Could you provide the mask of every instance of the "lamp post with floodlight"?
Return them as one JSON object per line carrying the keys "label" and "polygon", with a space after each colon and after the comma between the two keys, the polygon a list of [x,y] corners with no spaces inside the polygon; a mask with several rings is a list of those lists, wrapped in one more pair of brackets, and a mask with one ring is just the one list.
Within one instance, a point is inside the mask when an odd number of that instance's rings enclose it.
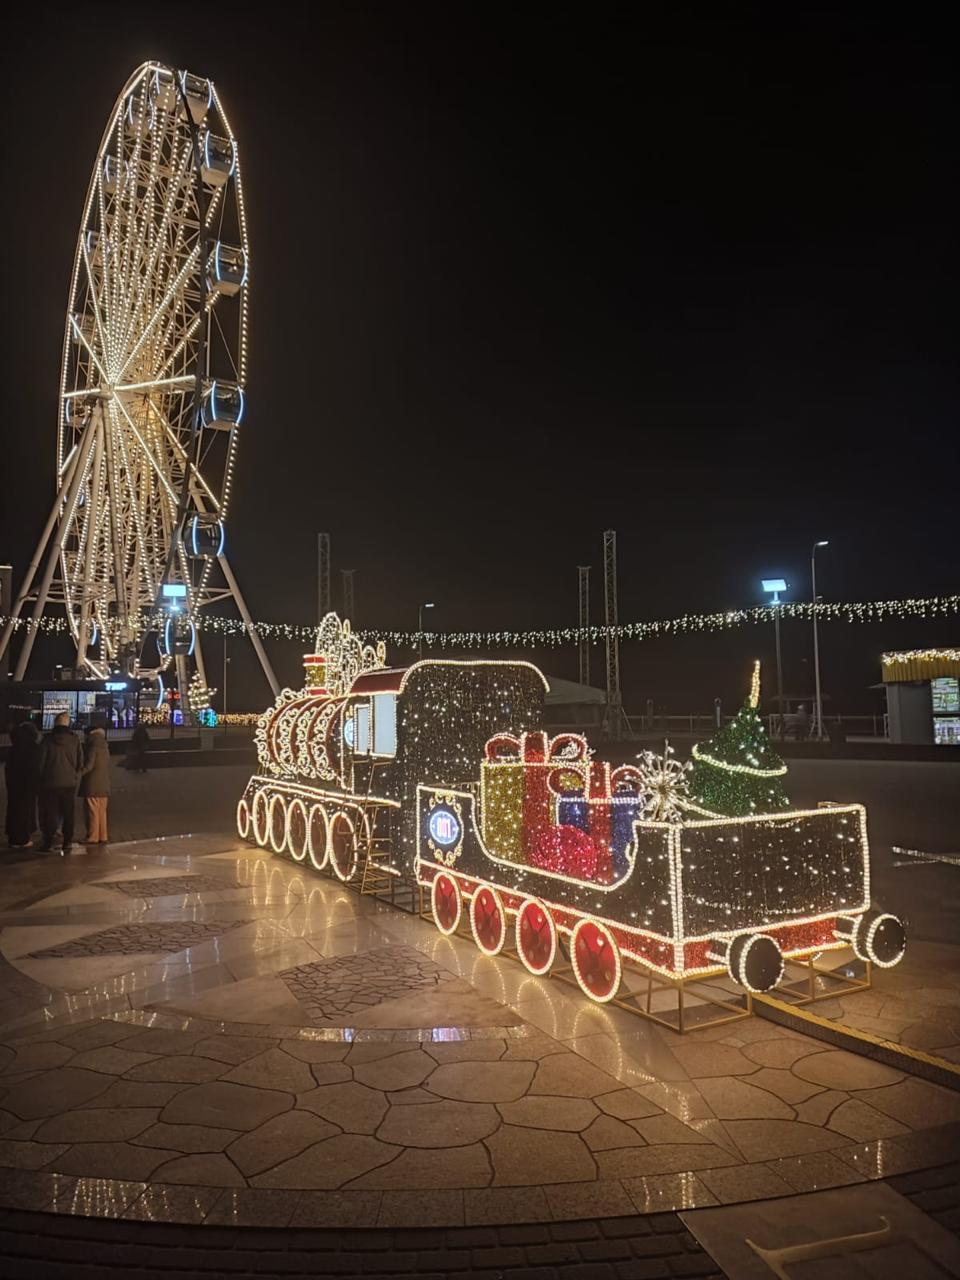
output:
{"label": "lamp post with floodlight", "polygon": [[423,611],[426,609],[433,609],[435,606],[433,602],[427,602],[419,606],[418,619],[418,660],[422,660],[423,638]]}
{"label": "lamp post with floodlight", "polygon": [[780,630],[780,608],[781,602],[779,593],[786,590],[788,585],[784,579],[780,578],[762,579],[762,586],[764,591],[772,594],[771,606],[774,614],[776,654],[778,719],[779,733],[782,738],[784,719],[782,669]]}
{"label": "lamp post with floodlight", "polygon": [[822,702],[820,677],[818,633],[817,608],[818,598],[816,588],[816,553],[818,548],[828,546],[829,540],[820,540],[813,545],[811,556],[811,575],[813,602],[813,631],[816,711],[816,738],[821,741],[823,737],[822,716]]}

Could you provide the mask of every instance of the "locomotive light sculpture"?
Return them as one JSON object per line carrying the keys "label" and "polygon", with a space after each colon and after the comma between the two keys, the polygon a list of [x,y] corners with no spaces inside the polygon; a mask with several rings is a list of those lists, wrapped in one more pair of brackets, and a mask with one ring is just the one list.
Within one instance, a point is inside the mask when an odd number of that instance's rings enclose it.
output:
{"label": "locomotive light sculpture", "polygon": [[[259,767],[238,803],[237,822],[241,837],[358,888],[403,881],[417,885],[438,929],[449,936],[468,924],[478,949],[490,956],[513,953],[532,975],[568,976],[594,1002],[616,1002],[683,1030],[683,985],[728,978],[749,993],[746,1004],[728,990],[699,996],[738,1017],[750,1008],[749,994],[772,990],[783,980],[784,963],[849,946],[866,968],[894,966],[902,957],[906,939],[901,921],[873,906],[865,809],[857,803],[791,810],[778,784],[786,769],[761,738],[758,668],[740,720],[697,753],[694,771],[718,767],[721,787],[691,782],[671,751],[617,767],[594,759],[584,737],[569,732],[551,737],[542,727],[548,682],[531,662],[424,659],[406,668],[387,668],[383,649],[362,645],[346,622],[329,613],[319,630],[316,652],[305,656],[306,681],[302,691],[285,690],[257,724]],[[659,1018],[650,1003],[653,983],[675,986],[680,994],[678,1019]],[[620,995],[625,966],[639,966],[647,980],[646,1003]],[[701,800],[729,793],[746,812],[718,813]],[[751,811],[747,781],[772,811]],[[723,737],[746,732],[733,746]]]}

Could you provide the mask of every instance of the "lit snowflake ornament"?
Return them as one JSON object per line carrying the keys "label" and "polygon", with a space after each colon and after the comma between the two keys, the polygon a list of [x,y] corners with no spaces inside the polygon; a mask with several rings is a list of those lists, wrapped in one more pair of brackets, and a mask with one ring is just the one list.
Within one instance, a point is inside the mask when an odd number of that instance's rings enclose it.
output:
{"label": "lit snowflake ornament", "polygon": [[642,813],[646,820],[675,823],[683,820],[683,806],[688,796],[688,786],[687,775],[692,766],[689,762],[682,763],[675,758],[674,749],[665,741],[662,755],[648,750],[638,757],[640,761]]}

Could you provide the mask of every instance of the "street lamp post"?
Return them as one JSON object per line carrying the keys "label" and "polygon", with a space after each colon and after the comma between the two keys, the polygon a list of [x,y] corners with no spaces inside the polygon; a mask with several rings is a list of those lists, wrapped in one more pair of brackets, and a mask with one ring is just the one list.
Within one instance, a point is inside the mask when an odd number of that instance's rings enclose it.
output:
{"label": "street lamp post", "polygon": [[224,630],[223,639],[223,678],[222,701],[222,714],[226,716],[227,710],[227,684],[228,664],[230,660],[227,653],[227,634]]}
{"label": "street lamp post", "polygon": [[433,602],[427,602],[419,606],[418,617],[418,660],[422,660],[423,640],[423,611],[426,609],[432,609],[435,607]]}
{"label": "street lamp post", "polygon": [[780,627],[781,602],[779,593],[786,590],[788,585],[784,579],[762,579],[762,585],[765,592],[772,593],[771,605],[774,612],[776,654],[777,686],[778,722],[780,736],[783,736],[784,715]]}
{"label": "street lamp post", "polygon": [[816,571],[815,566],[817,548],[829,545],[828,540],[820,540],[813,545],[811,556],[811,575],[813,602],[813,631],[816,711],[816,736],[819,741],[823,739],[822,716],[822,702],[820,677],[817,611],[816,607],[818,599],[816,587]]}

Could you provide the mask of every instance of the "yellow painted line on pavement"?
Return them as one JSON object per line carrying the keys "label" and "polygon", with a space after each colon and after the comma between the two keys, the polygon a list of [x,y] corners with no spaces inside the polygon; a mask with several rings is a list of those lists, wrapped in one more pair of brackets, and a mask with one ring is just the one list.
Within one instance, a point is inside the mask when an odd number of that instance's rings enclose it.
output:
{"label": "yellow painted line on pavement", "polygon": [[817,1014],[808,1008],[794,1005],[766,994],[753,994],[753,1006],[768,1006],[799,1022],[806,1024],[811,1030],[815,1028],[829,1031],[844,1038],[856,1041],[869,1048],[881,1050],[898,1058],[905,1058],[914,1063],[926,1065],[946,1074],[956,1082],[954,1087],[960,1088],[960,1064],[931,1054],[919,1049],[882,1038],[874,1034]]}

